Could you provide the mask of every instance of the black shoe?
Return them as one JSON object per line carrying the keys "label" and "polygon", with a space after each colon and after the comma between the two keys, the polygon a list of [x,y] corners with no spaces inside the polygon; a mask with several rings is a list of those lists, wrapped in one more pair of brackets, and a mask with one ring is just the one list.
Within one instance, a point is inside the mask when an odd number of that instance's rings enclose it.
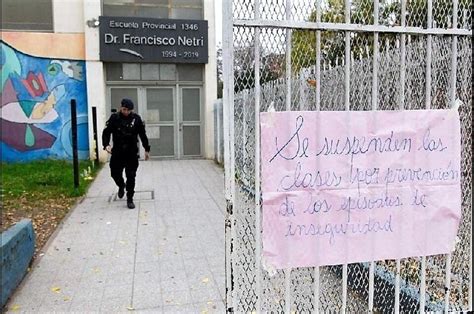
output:
{"label": "black shoe", "polygon": [[125,193],[124,187],[119,187],[119,189],[117,195],[119,199],[122,199]]}
{"label": "black shoe", "polygon": [[135,204],[134,204],[133,200],[127,200],[127,206],[129,209],[133,209],[135,208]]}

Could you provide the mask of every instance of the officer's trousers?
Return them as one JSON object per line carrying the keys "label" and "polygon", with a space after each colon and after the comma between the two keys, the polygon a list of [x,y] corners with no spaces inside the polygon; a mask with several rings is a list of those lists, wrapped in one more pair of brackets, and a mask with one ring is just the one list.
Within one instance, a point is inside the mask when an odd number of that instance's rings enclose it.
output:
{"label": "officer's trousers", "polygon": [[[132,200],[134,195],[135,181],[136,173],[139,164],[137,155],[129,156],[123,156],[112,154],[110,161],[111,176],[119,188],[120,187],[125,187],[127,192],[127,200]],[[125,170],[126,179],[126,183],[124,182],[123,175],[123,170]]]}

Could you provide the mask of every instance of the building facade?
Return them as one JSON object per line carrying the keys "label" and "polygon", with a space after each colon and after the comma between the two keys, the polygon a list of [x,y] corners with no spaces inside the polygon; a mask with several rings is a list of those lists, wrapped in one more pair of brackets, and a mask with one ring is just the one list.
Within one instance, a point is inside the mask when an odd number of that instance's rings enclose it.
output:
{"label": "building facade", "polygon": [[[70,101],[75,98],[77,104],[78,146],[80,158],[95,158],[96,147],[102,161],[107,160],[107,154],[102,149],[100,134],[111,112],[118,109],[122,98],[131,98],[135,104],[135,110],[145,120],[151,147],[151,156],[157,158],[191,158],[196,157],[213,158],[214,131],[212,106],[217,94],[216,57],[214,27],[214,0],[4,0],[3,8],[2,37],[2,159],[6,161],[27,160],[42,158],[67,158],[71,156],[71,132]],[[97,128],[97,143],[94,134],[94,123]]]}

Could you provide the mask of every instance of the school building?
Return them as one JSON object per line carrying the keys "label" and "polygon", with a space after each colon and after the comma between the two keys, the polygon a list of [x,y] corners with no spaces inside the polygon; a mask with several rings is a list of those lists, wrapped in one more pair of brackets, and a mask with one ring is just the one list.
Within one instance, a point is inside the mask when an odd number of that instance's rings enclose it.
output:
{"label": "school building", "polygon": [[[216,53],[214,0],[2,0],[2,67],[1,138],[2,160],[11,161],[51,158],[67,159],[72,157],[71,130],[71,99],[77,100],[78,149],[79,158],[96,158],[96,146],[102,162],[107,160],[107,153],[103,151],[100,135],[111,112],[118,109],[122,98],[131,98],[135,104],[135,110],[145,121],[151,148],[151,156],[155,158],[212,158],[214,153],[214,129],[213,104],[217,96]],[[94,124],[96,128],[97,144],[94,135]]]}

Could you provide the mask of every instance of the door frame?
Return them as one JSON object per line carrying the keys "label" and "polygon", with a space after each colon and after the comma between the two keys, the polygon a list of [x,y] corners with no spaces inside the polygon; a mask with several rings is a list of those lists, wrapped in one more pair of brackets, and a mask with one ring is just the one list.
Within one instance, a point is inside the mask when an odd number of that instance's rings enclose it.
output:
{"label": "door frame", "polygon": [[[137,90],[137,102],[136,107],[139,109],[135,112],[141,116],[144,121],[146,121],[146,96],[147,89],[159,89],[172,88],[174,104],[173,109],[174,119],[173,123],[174,131],[174,156],[150,156],[150,158],[157,159],[183,159],[202,158],[205,145],[204,130],[205,119],[204,118],[204,97],[203,93],[204,89],[202,84],[178,83],[171,84],[166,84],[155,85],[122,84],[111,84],[106,86],[106,109],[107,115],[106,120],[110,116],[112,107],[119,104],[111,104],[112,89],[126,89],[128,88]],[[185,123],[183,120],[182,95],[182,90],[189,88],[197,88],[200,92],[200,122],[189,122]],[[184,151],[183,132],[179,130],[181,122],[183,126],[200,126],[200,155],[193,155],[185,156]],[[144,156],[144,150],[141,144],[139,148],[140,157]]]}
{"label": "door frame", "polygon": [[[177,92],[178,100],[177,98],[178,118],[178,135],[180,144],[179,147],[179,158],[202,158],[202,153],[204,145],[204,126],[203,119],[204,115],[203,96],[203,85],[185,85],[177,84]],[[200,117],[199,121],[187,122],[183,122],[183,103],[182,101],[183,97],[182,95],[183,89],[199,89],[199,111]],[[184,155],[184,141],[183,137],[184,133],[181,127],[186,126],[200,126],[200,155]]]}
{"label": "door frame", "polygon": [[[177,130],[178,124],[178,115],[177,104],[178,100],[177,95],[177,89],[176,84],[171,85],[160,86],[140,86],[139,98],[142,104],[140,114],[144,121],[146,121],[147,108],[146,104],[147,96],[147,90],[168,89],[172,89],[173,97],[173,122],[158,123],[154,123],[153,125],[164,126],[173,126],[174,156],[150,156],[150,158],[157,159],[180,159],[179,154],[179,141]],[[144,153],[143,146],[139,149]]]}

